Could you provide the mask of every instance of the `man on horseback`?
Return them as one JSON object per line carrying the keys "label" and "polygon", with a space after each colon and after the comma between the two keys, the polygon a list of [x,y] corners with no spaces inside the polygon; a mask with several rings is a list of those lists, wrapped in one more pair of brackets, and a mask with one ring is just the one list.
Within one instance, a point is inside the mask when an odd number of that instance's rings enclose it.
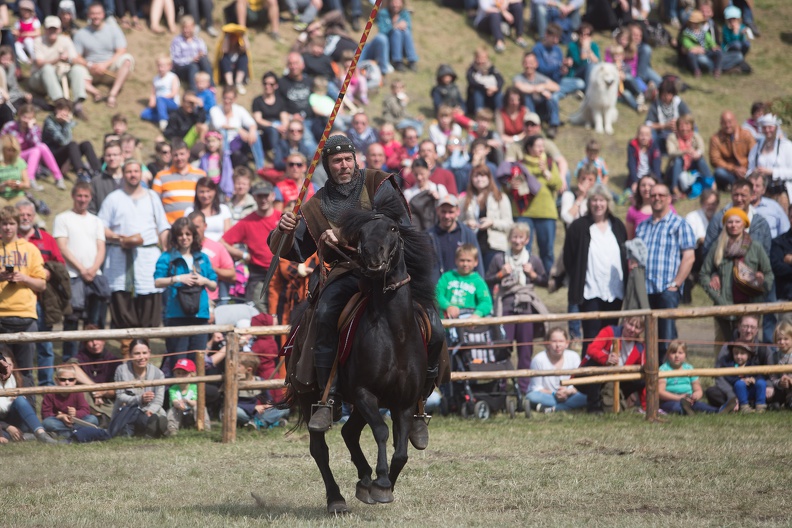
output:
{"label": "man on horseback", "polygon": [[[282,237],[286,237],[284,258],[302,263],[316,251],[331,270],[319,294],[314,319],[317,328],[314,349],[316,375],[320,391],[329,386],[329,396],[326,402],[320,402],[310,419],[308,426],[310,431],[319,432],[327,431],[340,416],[340,401],[335,400],[337,376],[330,377],[337,352],[339,316],[349,300],[359,289],[360,271],[349,263],[356,259],[339,241],[338,224],[346,211],[363,209],[371,211],[374,201],[400,204],[404,208],[399,220],[400,227],[411,227],[411,222],[408,207],[392,175],[378,170],[365,170],[358,168],[355,157],[356,149],[346,136],[336,135],[328,138],[322,151],[322,163],[329,177],[325,187],[302,206],[302,222],[291,212],[284,213],[276,229],[272,232],[269,244],[271,248],[277,248]],[[427,345],[429,358],[438,358],[444,341],[444,331],[436,307],[425,307],[432,328]],[[428,443],[428,429],[423,415],[416,415],[410,434],[410,441],[416,449],[425,449]],[[438,365],[436,359],[433,364],[429,364],[422,398],[428,397],[438,375]]]}

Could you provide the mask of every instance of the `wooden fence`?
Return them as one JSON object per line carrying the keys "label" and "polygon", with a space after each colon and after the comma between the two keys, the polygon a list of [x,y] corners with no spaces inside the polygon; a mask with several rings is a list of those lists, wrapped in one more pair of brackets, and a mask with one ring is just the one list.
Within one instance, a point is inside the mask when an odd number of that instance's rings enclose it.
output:
{"label": "wooden fence", "polygon": [[[744,367],[739,369],[697,369],[674,372],[659,372],[658,353],[658,322],[659,318],[674,319],[740,316],[746,314],[757,315],[792,311],[792,302],[655,310],[632,310],[616,312],[593,312],[566,314],[533,315],[447,320],[442,321],[446,328],[456,327],[516,323],[558,323],[577,320],[639,316],[645,319],[646,360],[644,365],[601,367],[587,367],[563,370],[541,371],[527,369],[479,372],[452,372],[451,381],[471,379],[484,380],[539,376],[572,375],[577,378],[563,381],[563,385],[612,382],[643,379],[646,386],[646,420],[656,421],[659,409],[659,379],[683,376],[713,377],[737,373],[750,374],[792,373],[792,365]],[[228,443],[236,440],[238,390],[284,388],[284,379],[256,381],[238,380],[236,373],[240,355],[239,334],[266,335],[282,335],[288,333],[289,326],[252,327],[241,330],[231,325],[204,325],[176,327],[21,333],[0,335],[0,343],[79,341],[98,339],[164,338],[221,332],[226,334],[227,349],[224,375],[205,376],[203,354],[196,354],[197,376],[189,380],[199,384],[199,394],[197,423],[199,429],[203,429],[204,383],[223,381],[225,394],[221,441]],[[171,378],[158,380],[141,380],[66,387],[30,387],[0,390],[0,396],[13,396],[37,394],[81,392],[171,385],[185,380]]]}

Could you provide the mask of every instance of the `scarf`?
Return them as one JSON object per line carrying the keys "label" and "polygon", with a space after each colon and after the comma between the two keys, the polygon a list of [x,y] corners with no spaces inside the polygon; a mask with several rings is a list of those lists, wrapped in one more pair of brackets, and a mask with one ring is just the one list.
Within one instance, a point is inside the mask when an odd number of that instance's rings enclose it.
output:
{"label": "scarf", "polygon": [[336,184],[330,177],[325,184],[320,205],[321,210],[325,216],[331,223],[338,224],[343,215],[346,211],[358,208],[360,201],[361,192],[363,188],[365,177],[363,172],[358,170],[355,177],[349,182],[344,184]]}
{"label": "scarf", "polygon": [[701,29],[699,31],[695,32],[689,28],[684,29],[684,34],[693,38],[697,41],[698,45],[705,49],[706,49],[706,34],[707,34],[705,30]]}
{"label": "scarf", "polygon": [[526,273],[523,270],[523,265],[529,263],[530,255],[527,249],[523,248],[518,254],[514,255],[510,248],[504,255],[505,264],[510,264],[512,271],[507,282],[511,285],[518,284],[523,286],[528,284]]}
{"label": "scarf", "polygon": [[724,250],[724,258],[727,259],[736,260],[743,259],[747,253],[752,241],[748,233],[744,233],[741,238],[735,241],[729,240]]}
{"label": "scarf", "polygon": [[[685,139],[678,135],[677,137],[679,150],[682,151],[686,151],[692,148],[695,149],[695,146],[693,145],[694,139],[694,135],[687,139]],[[686,153],[682,156],[683,162],[683,169],[687,170],[691,167],[692,161],[692,156]]]}

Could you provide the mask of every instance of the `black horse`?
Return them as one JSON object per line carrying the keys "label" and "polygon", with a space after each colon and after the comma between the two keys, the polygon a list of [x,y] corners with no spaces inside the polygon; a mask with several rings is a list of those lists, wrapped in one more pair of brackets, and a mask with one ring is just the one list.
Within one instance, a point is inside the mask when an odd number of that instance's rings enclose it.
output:
{"label": "black horse", "polygon": [[[419,322],[420,306],[431,307],[434,302],[434,284],[431,279],[433,262],[433,250],[427,235],[410,227],[400,228],[398,219],[403,210],[400,204],[375,204],[375,211],[352,211],[344,216],[340,226],[342,238],[357,249],[361,278],[361,291],[368,296],[368,302],[357,329],[349,357],[343,366],[339,365],[338,386],[345,402],[353,404],[353,411],[342,430],[342,435],[359,474],[355,497],[368,504],[393,502],[393,486],[407,461],[408,438],[427,372],[427,353]],[[327,512],[333,514],[345,513],[349,510],[330,469],[328,448],[323,432],[310,432],[310,451],[320,470],[326,488]],[[370,427],[378,447],[375,479],[360,446],[360,434],[367,423]],[[311,406],[319,399],[319,388],[311,392],[289,395],[299,406],[304,419],[310,415]],[[388,408],[391,412],[395,450],[389,468],[387,454],[388,427],[379,412],[379,408]]]}

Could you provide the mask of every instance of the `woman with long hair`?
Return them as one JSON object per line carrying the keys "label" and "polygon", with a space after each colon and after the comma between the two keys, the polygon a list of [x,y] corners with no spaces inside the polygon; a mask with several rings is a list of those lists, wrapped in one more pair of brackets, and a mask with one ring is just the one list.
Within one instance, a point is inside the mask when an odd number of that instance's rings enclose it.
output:
{"label": "woman with long hair", "polygon": [[25,190],[30,188],[30,182],[27,172],[27,165],[24,159],[20,156],[21,148],[17,139],[11,135],[0,136],[0,148],[2,148],[2,155],[0,158],[0,199],[0,206],[13,205],[18,201],[25,197]]}
{"label": "woman with long hair", "polygon": [[509,86],[504,90],[503,104],[502,108],[495,113],[496,118],[495,121],[497,131],[505,146],[515,142],[521,142],[525,136],[525,116],[529,112],[524,103],[523,94],[514,86]]}
{"label": "woman with long hair", "polygon": [[[125,407],[132,405],[137,405],[142,414],[135,424],[135,433],[141,436],[160,437],[166,434],[167,428],[166,412],[163,408],[165,389],[164,385],[159,386],[121,389],[116,391],[116,397],[113,412],[114,418]],[[151,356],[151,348],[147,339],[143,338],[136,338],[131,340],[129,347],[130,353],[130,359],[119,365],[115,372],[114,381],[119,382],[156,380],[165,378],[164,373],[150,362]]]}
{"label": "woman with long hair", "polygon": [[484,270],[488,269],[490,263],[496,254],[502,253],[508,249],[507,233],[513,224],[511,213],[511,207],[508,196],[502,193],[495,183],[492,173],[487,165],[479,165],[472,169],[467,189],[461,206],[461,220],[476,233],[481,253]]}
{"label": "woman with long hair", "polygon": [[193,206],[185,210],[185,218],[194,210],[200,211],[205,215],[207,228],[203,236],[217,242],[222,236],[232,226],[232,215],[228,206],[221,203],[218,185],[210,177],[206,176],[199,179],[196,183],[196,191]]}

